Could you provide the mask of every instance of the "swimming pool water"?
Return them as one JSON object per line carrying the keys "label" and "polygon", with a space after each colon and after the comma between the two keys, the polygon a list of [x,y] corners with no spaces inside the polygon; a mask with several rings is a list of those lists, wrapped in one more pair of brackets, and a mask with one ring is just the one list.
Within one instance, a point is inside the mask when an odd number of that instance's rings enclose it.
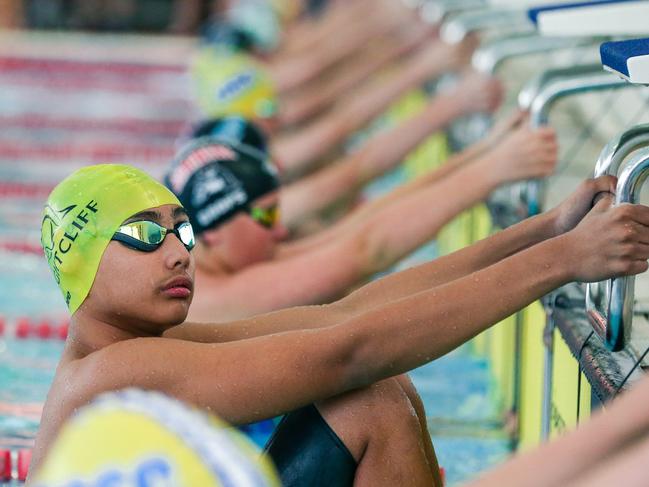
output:
{"label": "swimming pool water", "polygon": [[490,398],[488,365],[484,359],[475,357],[470,351],[467,345],[425,366],[413,371],[410,375],[425,405],[429,427],[440,466],[446,470],[447,486],[461,485],[484,470],[490,468],[506,459],[513,449],[511,439],[505,433],[500,422],[495,417],[494,407]]}
{"label": "swimming pool water", "polygon": [[34,339],[23,340],[9,339],[0,339],[0,402],[0,411],[13,407],[23,406],[27,410],[10,414],[0,414],[0,448],[16,448],[30,446],[37,430],[40,417],[38,410],[43,403],[53,377],[63,346],[63,342],[51,340],[46,341]]}

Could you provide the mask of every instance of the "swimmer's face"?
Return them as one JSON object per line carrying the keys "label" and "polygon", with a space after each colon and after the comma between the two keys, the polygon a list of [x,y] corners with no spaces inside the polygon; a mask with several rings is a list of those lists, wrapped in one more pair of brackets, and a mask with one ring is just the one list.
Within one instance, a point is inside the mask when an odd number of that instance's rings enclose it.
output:
{"label": "swimmer's face", "polygon": [[[151,252],[136,250],[116,241],[111,241],[103,255],[96,277],[90,292],[83,305],[85,310],[89,310],[100,319],[129,330],[136,330],[142,334],[159,334],[170,327],[181,323],[185,320],[193,295],[194,262],[191,254],[173,233],[169,233],[159,247]],[[151,220],[169,229],[189,220],[183,208],[176,205],[165,205],[138,213],[123,223],[141,220]]]}
{"label": "swimmer's face", "polygon": [[[272,259],[277,242],[285,237],[287,232],[280,222],[272,228],[267,228],[258,223],[247,213],[240,212],[221,226],[203,233],[199,239],[205,252],[201,252],[205,259],[216,260],[224,267],[232,271],[237,271],[253,264],[266,261]],[[277,190],[258,199],[253,203],[253,207],[267,208],[279,204],[279,196]]]}

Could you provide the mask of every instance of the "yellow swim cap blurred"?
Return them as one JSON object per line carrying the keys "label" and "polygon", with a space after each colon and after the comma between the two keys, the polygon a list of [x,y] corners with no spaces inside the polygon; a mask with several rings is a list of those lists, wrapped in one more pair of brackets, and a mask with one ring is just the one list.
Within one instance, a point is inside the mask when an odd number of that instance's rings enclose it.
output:
{"label": "yellow swim cap blurred", "polygon": [[200,50],[195,59],[192,68],[198,106],[208,117],[214,117],[230,115],[238,115],[249,119],[268,118],[276,114],[277,110],[277,97],[272,81],[259,65],[249,56],[242,54],[237,54],[209,47],[205,47]]}
{"label": "yellow swim cap blurred", "polygon": [[34,485],[40,487],[59,487],[112,485],[140,487],[154,486],[195,487],[280,487],[272,465],[242,434],[213,417],[187,407],[178,401],[156,392],[147,392],[135,389],[127,390],[105,394],[71,418],[61,431],[41,467],[35,474]]}
{"label": "yellow swim cap blurred", "polygon": [[164,186],[142,171],[128,165],[102,164],[79,169],[56,186],[49,196],[43,211],[41,230],[41,241],[48,263],[61,290],[71,314],[81,305],[91,288],[103,253],[115,232],[124,220],[141,211],[167,204],[181,205],[178,199]]}

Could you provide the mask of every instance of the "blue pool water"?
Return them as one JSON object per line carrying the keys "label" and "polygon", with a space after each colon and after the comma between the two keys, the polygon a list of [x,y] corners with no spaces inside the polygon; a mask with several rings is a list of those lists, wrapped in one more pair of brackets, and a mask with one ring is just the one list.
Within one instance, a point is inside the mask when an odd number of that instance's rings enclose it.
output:
{"label": "blue pool water", "polygon": [[39,418],[32,410],[32,406],[42,405],[46,393],[53,378],[56,365],[63,348],[63,343],[58,341],[45,341],[36,339],[22,340],[9,339],[5,340],[0,340],[0,382],[2,386],[0,390],[0,405],[28,405],[28,411],[23,414],[12,415],[0,414],[0,448],[5,447],[18,448],[29,445],[34,436],[38,426]]}

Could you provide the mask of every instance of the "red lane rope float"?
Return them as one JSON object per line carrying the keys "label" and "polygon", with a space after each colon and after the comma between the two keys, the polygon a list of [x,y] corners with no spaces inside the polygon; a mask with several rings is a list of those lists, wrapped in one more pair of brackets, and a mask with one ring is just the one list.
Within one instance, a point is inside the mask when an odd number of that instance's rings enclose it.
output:
{"label": "red lane rope float", "polygon": [[11,451],[7,449],[2,449],[0,452],[0,481],[6,482],[12,480],[12,458]]}
{"label": "red lane rope float", "polygon": [[[0,449],[0,482],[7,482],[13,480],[17,480],[23,482],[26,480],[32,455],[32,449],[26,449],[15,450],[7,449]],[[16,468],[14,472],[14,464]]]}
{"label": "red lane rope float", "polygon": [[23,159],[27,158],[60,159],[67,161],[74,158],[83,159],[89,162],[103,162],[118,159],[122,160],[134,159],[140,162],[151,162],[170,161],[175,153],[172,143],[167,147],[161,148],[139,145],[93,144],[69,144],[62,146],[40,146],[32,144],[26,144],[7,142],[0,142],[0,159]]}
{"label": "red lane rope float", "polygon": [[21,253],[37,255],[43,255],[43,251],[41,245],[27,242],[0,241],[0,250],[4,250],[4,251]]}
{"label": "red lane rope float", "polygon": [[0,70],[5,71],[22,71],[27,70],[50,71],[63,71],[74,72],[85,75],[93,71],[104,71],[113,75],[118,74],[126,76],[132,76],[140,74],[148,74],[157,72],[176,73],[184,73],[187,69],[186,65],[180,64],[164,64],[109,61],[101,61],[103,62],[74,60],[19,57],[3,56],[0,59]]}
{"label": "red lane rope float", "polygon": [[38,421],[41,416],[43,408],[43,403],[33,403],[17,404],[2,402],[0,402],[0,414],[2,415],[25,418]]}
{"label": "red lane rope float", "polygon": [[[21,88],[30,87],[44,87],[50,90],[64,91],[97,90],[124,93],[144,93],[159,92],[162,94],[167,93],[170,91],[152,87],[156,83],[139,82],[132,80],[100,79],[96,78],[78,79],[80,78],[69,79],[58,76],[46,75],[39,74],[37,79],[32,74],[22,73],[30,77],[19,77],[19,79],[12,79],[6,80],[3,84],[19,85]],[[180,92],[177,96],[179,100],[187,100]]]}
{"label": "red lane rope float", "polygon": [[18,480],[24,482],[27,478],[27,474],[29,471],[29,465],[32,461],[32,450],[18,450]]}
{"label": "red lane rope float", "polygon": [[63,341],[67,338],[69,326],[69,320],[65,319],[39,318],[21,317],[15,320],[6,320],[0,316],[0,337],[13,338],[21,340],[35,338],[45,340],[58,340]]}
{"label": "red lane rope float", "polygon": [[25,114],[12,117],[0,117],[0,128],[55,129],[93,131],[103,131],[126,132],[130,134],[146,134],[176,137],[187,127],[187,122],[183,120],[176,120],[164,121],[149,119],[121,118],[108,120],[73,118],[59,118],[38,114]]}
{"label": "red lane rope float", "polygon": [[23,482],[26,481],[32,456],[32,450],[26,450],[28,449],[18,451],[18,468],[17,466],[18,474],[18,480]]}
{"label": "red lane rope float", "polygon": [[0,197],[47,197],[51,191],[55,186],[51,184],[25,183],[0,181]]}

